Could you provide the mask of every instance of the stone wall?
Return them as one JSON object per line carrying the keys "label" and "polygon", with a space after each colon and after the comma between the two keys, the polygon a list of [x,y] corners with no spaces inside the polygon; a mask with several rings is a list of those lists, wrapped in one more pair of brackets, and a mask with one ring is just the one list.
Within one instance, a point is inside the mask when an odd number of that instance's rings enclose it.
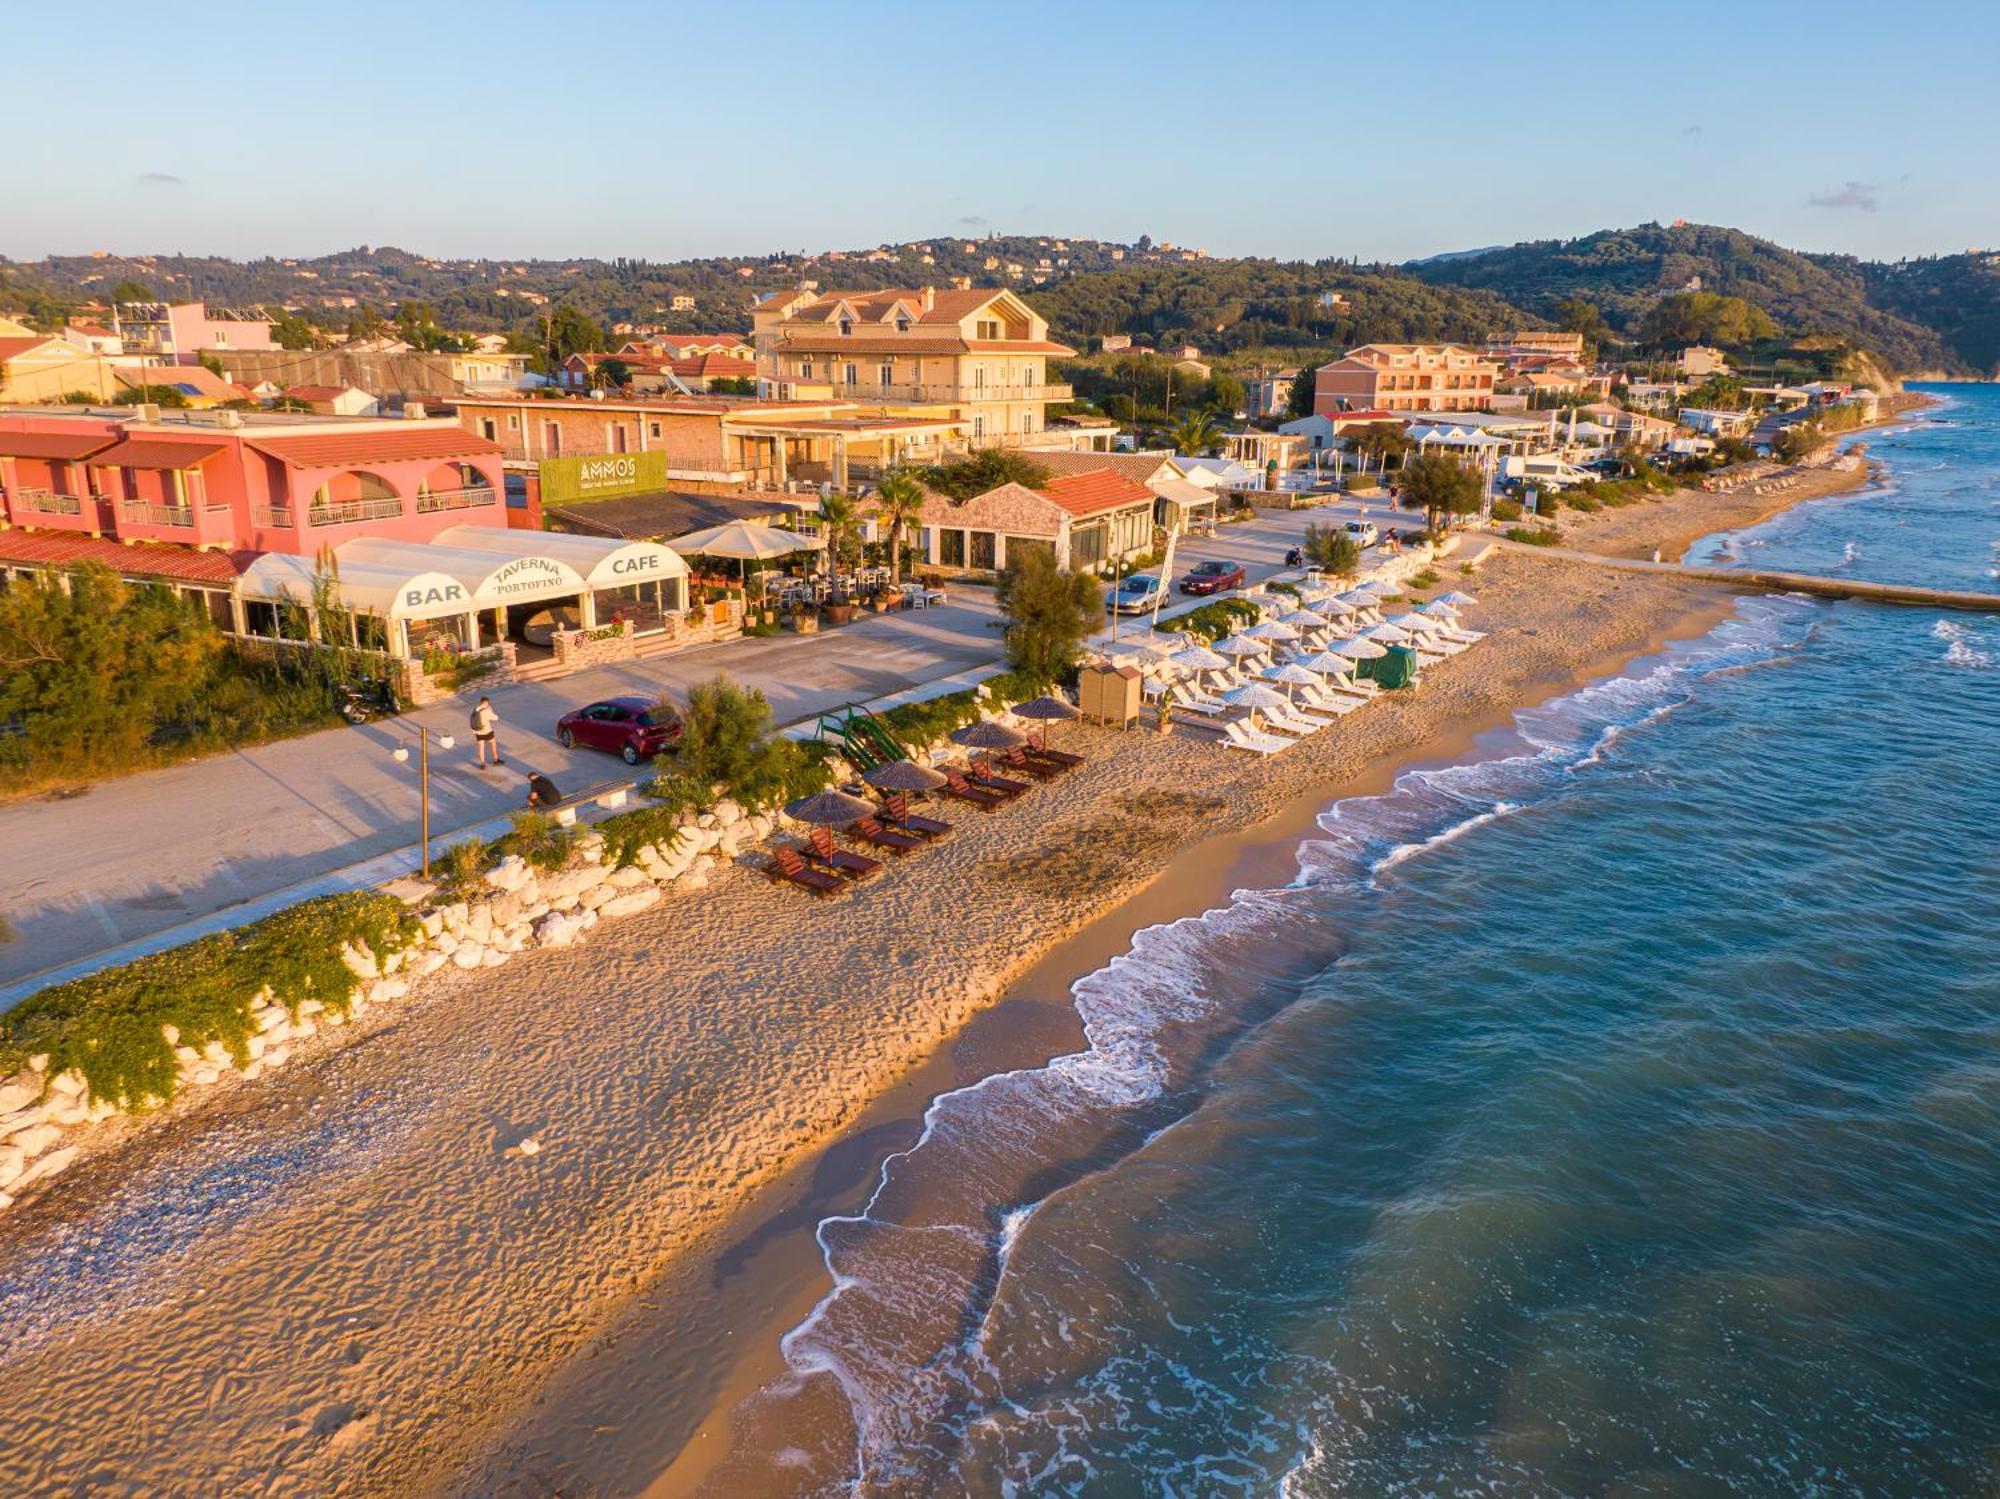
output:
{"label": "stone wall", "polygon": [[595,630],[575,629],[559,629],[552,636],[553,658],[566,671],[631,660],[636,656],[635,637],[629,620],[621,620]]}
{"label": "stone wall", "polygon": [[492,659],[492,669],[475,680],[454,686],[444,673],[433,675],[425,672],[421,660],[412,660],[396,663],[396,688],[399,699],[406,708],[423,708],[475,687],[482,690],[511,683],[515,678],[517,655],[515,643],[506,641],[475,654]]}

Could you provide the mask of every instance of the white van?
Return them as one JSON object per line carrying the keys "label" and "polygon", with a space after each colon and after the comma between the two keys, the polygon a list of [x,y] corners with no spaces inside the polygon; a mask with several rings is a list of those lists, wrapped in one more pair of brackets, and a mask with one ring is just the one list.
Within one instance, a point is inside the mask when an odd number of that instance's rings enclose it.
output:
{"label": "white van", "polygon": [[1562,489],[1586,482],[1593,476],[1553,455],[1515,456],[1505,458],[1502,472],[1505,478],[1547,489]]}

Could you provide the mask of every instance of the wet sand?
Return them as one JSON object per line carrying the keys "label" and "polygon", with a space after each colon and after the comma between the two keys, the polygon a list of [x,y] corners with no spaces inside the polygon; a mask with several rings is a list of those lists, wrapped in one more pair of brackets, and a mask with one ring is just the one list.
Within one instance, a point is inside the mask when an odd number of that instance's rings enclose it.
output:
{"label": "wet sand", "polygon": [[[599,930],[588,945],[438,982],[335,1054],[154,1130],[87,1164],[0,1225],[0,1481],[10,1492],[351,1494],[640,1492],[687,1454],[664,1492],[684,1492],[723,1451],[724,1412],[776,1370],[775,1340],[824,1290],[810,1225],[865,1196],[883,1155],[913,1139],[922,1105],[944,1087],[1075,1046],[1067,983],[1125,945],[1136,926],[1215,903],[1229,887],[1287,879],[1295,841],[1327,801],[1384,787],[1402,766],[1454,758],[1523,706],[1611,672],[1672,636],[1704,633],[1734,602],[1715,588],[1507,554],[1461,582],[1481,597],[1469,621],[1492,637],[1427,673],[1422,690],[1377,702],[1273,760],[1226,751],[1208,734],[1059,730],[1092,763],[993,817],[945,805],[959,832],[842,901],[820,904],[737,869],[706,892]],[[1724,528],[1707,495],[1645,507],[1665,527]]]}

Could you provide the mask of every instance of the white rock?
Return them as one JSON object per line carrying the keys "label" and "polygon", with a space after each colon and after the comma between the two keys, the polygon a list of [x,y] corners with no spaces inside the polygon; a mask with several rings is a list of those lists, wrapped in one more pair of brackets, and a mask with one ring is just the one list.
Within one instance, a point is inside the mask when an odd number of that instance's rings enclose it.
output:
{"label": "white rock", "polygon": [[192,1047],[183,1045],[174,1047],[174,1056],[178,1062],[188,1065],[198,1064],[201,1060],[201,1053]]}
{"label": "white rock", "polygon": [[220,1070],[213,1066],[205,1063],[188,1073],[188,1082],[198,1086],[211,1086],[219,1079]]}
{"label": "white rock", "polygon": [[44,1123],[16,1133],[7,1143],[19,1148],[27,1159],[32,1159],[40,1155],[60,1138],[62,1132],[52,1125]]}
{"label": "white rock", "polygon": [[712,829],[718,826],[719,820],[715,812],[711,811],[700,814],[696,821],[696,826],[701,829],[706,830]]}
{"label": "white rock", "polygon": [[744,815],[742,808],[732,800],[725,799],[717,803],[713,813],[716,826],[727,828],[740,821]]}
{"label": "white rock", "polygon": [[314,1019],[309,1017],[303,1017],[290,1025],[291,1039],[297,1041],[310,1039],[316,1032],[316,1025]]}
{"label": "white rock", "polygon": [[256,1023],[259,1031],[267,1035],[288,1024],[288,1015],[283,1009],[275,1007],[258,1015]]}
{"label": "white rock", "polygon": [[657,887],[649,885],[641,889],[632,890],[618,896],[598,908],[599,914],[604,917],[616,918],[635,914],[659,903],[662,895]]}
{"label": "white rock", "polygon": [[0,1118],[30,1106],[40,1098],[42,1090],[40,1077],[32,1079],[16,1078],[0,1084]]}
{"label": "white rock", "polygon": [[342,949],[342,959],[351,972],[364,979],[371,979],[380,975],[379,963],[371,952],[359,943],[345,943]]}
{"label": "white rock", "polygon": [[240,1075],[244,1081],[253,1081],[260,1077],[264,1069],[264,1063],[260,1060],[254,1060],[244,1067]]}
{"label": "white rock", "polygon": [[525,1157],[533,1157],[539,1154],[542,1148],[539,1140],[534,1137],[525,1137],[518,1143],[517,1148],[520,1154]]}
{"label": "white rock", "polygon": [[[323,1002],[313,998],[309,998],[300,1002],[297,1008],[298,1015],[302,1017],[317,1015],[326,1008]],[[393,980],[384,979],[377,981],[377,985],[393,982]]]}
{"label": "white rock", "polygon": [[435,973],[450,961],[448,954],[436,950],[426,954],[416,967],[415,972],[419,977],[428,976]]}
{"label": "white rock", "polygon": [[0,1138],[4,1138],[46,1122],[46,1107],[39,1102],[0,1117]]}
{"label": "white rock", "polygon": [[466,935],[470,940],[483,945],[489,940],[493,927],[493,915],[488,905],[482,903],[471,908],[467,922]]}
{"label": "white rock", "polygon": [[27,1154],[16,1144],[0,1144],[0,1188],[7,1187],[17,1180],[27,1166]]}
{"label": "white rock", "polygon": [[439,936],[443,929],[443,918],[440,912],[433,911],[424,914],[421,918],[421,927],[425,937],[434,939]]}
{"label": "white rock", "polygon": [[481,961],[481,966],[487,968],[495,968],[504,964],[510,959],[511,954],[504,950],[495,948],[487,948]]}
{"label": "white rock", "polygon": [[[88,1122],[93,1124],[103,1122],[122,1111],[109,1100],[100,1098],[91,1100],[87,1110]],[[164,1102],[149,1095],[147,1106],[151,1107]]]}
{"label": "white rock", "polygon": [[694,892],[705,890],[709,883],[708,875],[701,873],[690,873],[681,877],[677,883],[677,888],[686,892]]}
{"label": "white rock", "polygon": [[290,1060],[291,1052],[290,1047],[286,1045],[271,1047],[260,1060],[265,1069],[276,1069],[282,1067]]}
{"label": "white rock", "polygon": [[161,1027],[162,1036],[168,1046],[173,1047],[179,1044],[181,1034],[178,1028],[170,1023],[163,1023]]}
{"label": "white rock", "polygon": [[263,1034],[253,1034],[247,1038],[245,1045],[247,1057],[253,1062],[261,1058],[268,1047],[270,1043]]}
{"label": "white rock", "polygon": [[470,970],[479,966],[484,956],[484,949],[478,945],[470,942],[460,944],[455,950],[450,961],[460,969]]}
{"label": "white rock", "polygon": [[59,1174],[75,1161],[79,1153],[79,1147],[72,1145],[51,1152],[34,1161],[12,1184],[15,1193]]}
{"label": "white rock", "polygon": [[580,918],[561,912],[551,912],[535,924],[536,939],[542,947],[567,947],[584,928]]}
{"label": "white rock", "polygon": [[347,1024],[349,1019],[348,1015],[338,1011],[329,1011],[322,1018],[321,1024],[330,1027],[341,1027]]}
{"label": "white rock", "polygon": [[48,1122],[53,1125],[69,1128],[88,1123],[90,1119],[89,1105],[80,1099],[62,1098],[52,1101],[48,1111]]}
{"label": "white rock", "polygon": [[544,900],[539,879],[531,879],[514,893],[519,897],[523,911],[543,901]]}
{"label": "white rock", "polygon": [[70,1068],[56,1075],[50,1082],[51,1095],[65,1097],[81,1097],[88,1092],[87,1082],[81,1072],[74,1068]]}
{"label": "white rock", "polygon": [[400,978],[384,978],[371,985],[367,992],[368,1003],[388,1003],[403,998],[408,992],[408,982]]}
{"label": "white rock", "polygon": [[510,892],[496,896],[487,906],[491,928],[504,928],[519,921],[522,908],[522,903],[518,895]]}
{"label": "white rock", "polygon": [[593,909],[579,909],[576,914],[582,930],[587,932],[600,923],[600,915],[598,911]]}
{"label": "white rock", "polygon": [[218,1040],[211,1040],[202,1047],[202,1057],[211,1064],[221,1066],[229,1065],[231,1059],[230,1052],[224,1043]]}
{"label": "white rock", "polygon": [[455,934],[446,931],[434,940],[431,946],[432,954],[440,954],[448,958],[458,945],[461,939]]}
{"label": "white rock", "polygon": [[619,890],[630,890],[648,882],[648,876],[642,868],[634,867],[626,867],[614,871],[606,876],[605,883]]}
{"label": "white rock", "polygon": [[35,1073],[45,1073],[50,1063],[50,1057],[48,1053],[38,1053],[29,1055],[28,1066]]}
{"label": "white rock", "polygon": [[486,882],[493,888],[500,891],[517,891],[536,878],[533,869],[519,856],[510,854],[497,866],[486,875]]}
{"label": "white rock", "polygon": [[579,895],[579,902],[585,909],[596,910],[616,897],[619,893],[618,888],[607,884],[593,886]]}

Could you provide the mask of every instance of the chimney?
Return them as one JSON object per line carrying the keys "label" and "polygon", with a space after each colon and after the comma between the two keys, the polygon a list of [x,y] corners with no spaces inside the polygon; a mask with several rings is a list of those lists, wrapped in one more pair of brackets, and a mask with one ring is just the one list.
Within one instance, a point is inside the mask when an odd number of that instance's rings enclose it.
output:
{"label": "chimney", "polygon": [[217,410],[216,415],[218,427],[228,429],[239,429],[243,427],[243,415],[240,411],[230,410]]}
{"label": "chimney", "polygon": [[161,419],[161,406],[151,403],[141,403],[135,406],[136,420],[143,423],[158,423]]}
{"label": "chimney", "polygon": [[411,402],[406,400],[403,409],[404,418],[408,420],[424,420],[427,416],[427,408],[422,402]]}
{"label": "chimney", "polygon": [[922,299],[923,309],[927,313],[934,310],[936,300],[935,287],[927,284],[923,289]]}

